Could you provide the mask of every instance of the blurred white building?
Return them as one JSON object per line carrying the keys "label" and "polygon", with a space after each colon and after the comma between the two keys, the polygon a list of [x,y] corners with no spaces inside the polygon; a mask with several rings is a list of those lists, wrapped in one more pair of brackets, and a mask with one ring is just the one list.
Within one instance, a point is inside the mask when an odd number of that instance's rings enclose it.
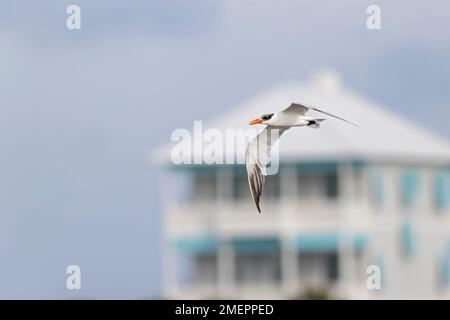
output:
{"label": "blurred white building", "polygon": [[[248,121],[258,116],[284,108],[294,101],[314,105],[359,124],[359,129],[332,118],[327,119],[319,130],[307,128],[293,128],[284,134],[279,144],[281,166],[278,174],[267,178],[262,198],[262,214],[258,214],[251,198],[244,165],[187,165],[175,166],[169,161],[167,148],[163,159],[166,169],[162,191],[165,205],[164,224],[164,275],[166,296],[177,298],[294,298],[325,291],[332,298],[450,298],[450,209],[450,145],[439,137],[423,129],[428,123],[414,124],[350,91],[342,85],[334,73],[324,71],[305,83],[288,83],[274,88],[236,106],[205,127],[221,129],[246,128]],[[376,264],[381,270],[381,290],[367,288],[367,267]],[[238,160],[242,161],[245,146],[238,146],[236,150],[226,150],[237,153]]]}

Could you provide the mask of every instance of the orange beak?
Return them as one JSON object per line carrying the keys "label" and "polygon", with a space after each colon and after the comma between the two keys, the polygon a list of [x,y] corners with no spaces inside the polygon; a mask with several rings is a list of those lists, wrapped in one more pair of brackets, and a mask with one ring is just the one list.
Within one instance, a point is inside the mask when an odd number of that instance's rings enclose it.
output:
{"label": "orange beak", "polygon": [[255,119],[249,122],[249,125],[261,124],[264,122],[260,119],[258,118],[256,119]]}

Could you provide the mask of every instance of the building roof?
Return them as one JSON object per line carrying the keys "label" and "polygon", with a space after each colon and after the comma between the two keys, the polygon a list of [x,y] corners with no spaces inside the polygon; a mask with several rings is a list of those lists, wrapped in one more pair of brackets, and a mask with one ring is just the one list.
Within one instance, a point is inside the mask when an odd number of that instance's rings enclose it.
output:
{"label": "building roof", "polygon": [[[311,80],[304,83],[291,82],[278,85],[236,105],[224,114],[219,115],[216,119],[203,125],[203,130],[210,128],[216,128],[221,130],[241,128],[245,130],[249,128],[248,121],[263,114],[270,113],[283,109],[292,102],[296,102],[314,106],[347,119],[358,124],[358,128],[341,121],[310,110],[309,115],[327,119],[318,130],[302,127],[289,129],[280,140],[279,149],[281,161],[337,160],[344,158],[353,158],[365,160],[382,160],[408,162],[427,162],[450,163],[450,145],[446,140],[384,107],[362,97],[344,86],[335,72],[325,71],[313,76]],[[227,152],[237,152],[238,161],[243,161],[245,150],[245,146],[238,145],[236,150],[227,150]],[[170,157],[170,152],[166,147],[160,150],[166,160]]]}

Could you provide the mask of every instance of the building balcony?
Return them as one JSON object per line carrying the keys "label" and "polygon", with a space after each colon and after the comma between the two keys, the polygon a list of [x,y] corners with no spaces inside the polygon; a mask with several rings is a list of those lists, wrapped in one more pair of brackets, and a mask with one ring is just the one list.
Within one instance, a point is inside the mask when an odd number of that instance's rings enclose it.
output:
{"label": "building balcony", "polygon": [[171,290],[167,293],[170,298],[177,299],[215,299],[260,299],[264,300],[269,299],[370,299],[375,299],[380,295],[367,289],[364,285],[365,283],[365,278],[360,279],[351,285],[339,280],[333,281],[322,281],[322,284],[314,286],[306,281],[302,281],[301,275],[298,282],[291,281],[288,287],[284,286],[282,281],[244,283],[229,282],[224,286],[217,283],[188,283]]}
{"label": "building balcony", "polygon": [[166,211],[165,222],[166,230],[169,236],[205,234],[213,234],[225,237],[229,236],[274,234],[287,233],[296,233],[304,231],[329,231],[338,230],[341,225],[348,227],[352,225],[357,229],[365,228],[370,222],[370,209],[367,205],[355,203],[346,203],[335,201],[282,201],[267,201],[262,203],[262,213],[258,214],[252,202],[248,201],[224,202],[211,202],[205,201],[172,206]]}

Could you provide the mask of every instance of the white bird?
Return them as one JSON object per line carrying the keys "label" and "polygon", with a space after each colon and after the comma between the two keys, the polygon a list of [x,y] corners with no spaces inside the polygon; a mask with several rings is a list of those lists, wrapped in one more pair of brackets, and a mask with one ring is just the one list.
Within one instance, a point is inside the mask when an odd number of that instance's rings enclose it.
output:
{"label": "white bird", "polygon": [[261,213],[260,204],[260,199],[263,189],[266,174],[266,167],[270,160],[270,155],[271,149],[285,131],[292,127],[298,127],[305,126],[313,128],[320,128],[320,123],[326,119],[313,118],[305,115],[310,110],[314,110],[341,120],[353,125],[357,127],[357,125],[344,119],[332,114],[316,108],[295,103],[292,103],[290,106],[283,110],[275,113],[265,114],[251,121],[248,125],[263,124],[267,124],[266,128],[263,130],[248,144],[246,152],[246,166],[250,191],[259,213]]}

